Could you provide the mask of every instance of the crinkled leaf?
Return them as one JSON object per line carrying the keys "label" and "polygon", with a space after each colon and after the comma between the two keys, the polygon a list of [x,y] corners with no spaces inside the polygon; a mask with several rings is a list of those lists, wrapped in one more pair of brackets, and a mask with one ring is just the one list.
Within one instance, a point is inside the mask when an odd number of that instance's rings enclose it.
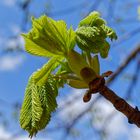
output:
{"label": "crinkled leaf", "polygon": [[115,39],[116,41],[117,37],[117,36],[114,30],[111,28],[105,25],[102,25],[101,28],[102,28],[104,32],[107,36],[108,37],[112,40]]}
{"label": "crinkled leaf", "polygon": [[76,35],[82,38],[83,36],[83,38],[87,38],[93,42],[93,41],[97,41],[96,40],[101,38],[100,34],[100,30],[96,27],[86,27],[85,26],[78,28],[76,31]]}
{"label": "crinkled leaf", "polygon": [[36,134],[39,130],[43,129],[48,124],[50,120],[51,114],[55,109],[57,106],[56,100],[57,92],[58,92],[57,89],[56,84],[53,83],[53,86],[49,79],[46,83],[42,84],[44,85],[39,85],[35,82],[34,77],[34,73],[29,80],[27,87],[25,91],[25,95],[23,103],[20,114],[20,124],[23,129],[29,132],[29,136],[31,137]]}
{"label": "crinkled leaf", "polygon": [[84,26],[92,26],[90,27],[94,26],[97,26],[98,27],[104,24],[105,24],[105,19],[104,21],[101,17],[100,19],[100,13],[95,11],[93,12],[92,12],[86,17],[82,20],[80,21],[79,26],[79,27]]}
{"label": "crinkled leaf", "polygon": [[100,54],[102,58],[106,58],[108,55],[110,47],[110,45],[107,41],[103,41],[105,42],[101,45],[100,50]]}
{"label": "crinkled leaf", "polygon": [[40,96],[39,98],[40,93],[38,92],[38,88],[31,76],[31,78],[29,80],[28,84],[25,91],[25,95],[24,99],[20,113],[20,124],[22,128],[28,131],[31,136],[37,133],[37,132],[39,128],[39,122],[43,112],[43,109],[41,103]]}
{"label": "crinkled leaf", "polygon": [[79,47],[83,50],[87,52],[99,53],[97,52],[99,52],[99,48],[95,45],[98,40],[100,39],[99,33],[98,29],[97,31],[91,27],[80,27],[76,32],[76,41]]}
{"label": "crinkled leaf", "polygon": [[21,110],[20,117],[20,121],[21,127],[29,132],[30,136],[31,137],[37,133],[37,132],[45,127],[49,121],[50,120],[51,112],[55,110],[56,105],[56,101],[55,99],[58,93],[58,89],[56,81],[50,77],[51,72],[55,70],[59,64],[58,59],[61,61],[62,57],[52,57],[42,68],[32,74],[32,75],[29,79],[29,81],[27,87],[25,91],[25,96],[23,104]]}
{"label": "crinkled leaf", "polygon": [[97,12],[92,12],[91,14],[81,21],[77,30],[76,31],[76,42],[77,44],[82,50],[87,52],[88,53],[92,53],[97,54],[95,53],[100,53],[100,54],[102,58],[106,58],[108,55],[108,54],[110,47],[109,43],[106,40],[106,39],[108,36],[111,40],[116,39],[117,39],[117,36],[114,30],[111,28],[105,25],[106,23],[101,17],[100,19],[100,14]]}

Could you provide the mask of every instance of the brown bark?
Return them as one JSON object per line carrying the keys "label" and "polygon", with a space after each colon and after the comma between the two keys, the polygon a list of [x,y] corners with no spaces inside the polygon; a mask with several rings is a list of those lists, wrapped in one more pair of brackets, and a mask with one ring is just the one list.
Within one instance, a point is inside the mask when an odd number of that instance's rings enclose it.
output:
{"label": "brown bark", "polygon": [[117,110],[121,112],[128,118],[128,122],[130,123],[134,123],[135,124],[139,127],[140,127],[140,112],[137,107],[135,108],[134,108],[130,105],[123,99],[117,95],[116,95],[114,91],[110,90],[105,84],[105,80],[103,77],[99,78],[98,78],[89,83],[90,94],[91,93],[93,94],[98,92],[114,105],[114,106]]}

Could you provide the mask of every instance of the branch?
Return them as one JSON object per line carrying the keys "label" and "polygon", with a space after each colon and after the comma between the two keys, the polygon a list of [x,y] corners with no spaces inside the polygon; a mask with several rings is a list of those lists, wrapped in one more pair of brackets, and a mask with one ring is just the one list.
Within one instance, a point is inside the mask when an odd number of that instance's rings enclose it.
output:
{"label": "branch", "polygon": [[140,112],[137,107],[135,108],[134,108],[130,105],[123,99],[117,95],[110,89],[105,85],[105,80],[102,76],[101,78],[98,78],[89,83],[90,94],[91,93],[93,94],[98,92],[113,104],[116,109],[122,113],[128,118],[128,122],[132,124],[133,123],[137,125],[137,127],[140,127]]}
{"label": "branch", "polygon": [[64,9],[57,11],[50,12],[46,12],[47,15],[52,16],[56,16],[54,17],[59,16],[70,14],[72,14],[72,12],[74,12],[78,10],[80,10],[86,6],[86,2],[87,1],[83,2],[77,5],[75,5],[66,9]]}
{"label": "branch", "polygon": [[[138,80],[138,79],[140,72],[139,74],[140,68],[140,61],[138,58],[138,63],[136,68],[135,73],[129,87],[126,93],[127,93],[125,99],[126,100],[130,100],[131,98],[131,93]],[[106,128],[106,126],[111,119],[115,116],[116,112],[116,111],[113,110],[108,116],[106,120],[105,120],[103,125],[100,131],[102,132],[103,131],[104,132]]]}
{"label": "branch", "polygon": [[119,45],[124,42],[124,41],[129,39],[135,36],[135,35],[140,33],[140,26],[131,31],[126,33],[119,38],[118,39],[114,44],[114,46]]}
{"label": "branch", "polygon": [[130,85],[127,90],[126,94],[126,98],[124,99],[128,99],[131,98],[131,94],[133,90],[136,85],[137,81],[138,83],[138,78],[140,74],[140,58],[139,56],[137,64],[134,75],[130,83]]}
{"label": "branch", "polygon": [[138,45],[138,47],[132,51],[130,55],[129,55],[121,66],[117,69],[115,73],[113,73],[113,74],[107,82],[108,85],[114,81],[116,77],[120,75],[120,74],[128,65],[139,53],[140,55],[140,45]]}
{"label": "branch", "polygon": [[94,101],[92,101],[88,108],[87,108],[80,113],[74,118],[70,124],[68,124],[68,127],[67,125],[65,133],[63,137],[64,138],[66,139],[66,138],[70,132],[70,131],[77,122],[85,115],[86,115],[87,112],[90,111],[94,104],[99,100],[101,96],[97,96],[95,100],[94,98]]}
{"label": "branch", "polygon": [[103,0],[98,0],[94,1],[94,2],[91,6],[88,12],[85,16],[86,16],[93,11],[96,10],[102,1]]}

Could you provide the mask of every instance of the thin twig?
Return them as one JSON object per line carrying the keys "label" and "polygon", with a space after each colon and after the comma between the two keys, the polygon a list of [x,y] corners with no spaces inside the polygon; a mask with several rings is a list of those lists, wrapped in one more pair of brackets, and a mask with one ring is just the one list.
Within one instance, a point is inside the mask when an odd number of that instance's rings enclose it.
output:
{"label": "thin twig", "polygon": [[75,5],[66,9],[58,10],[60,11],[47,12],[46,14],[50,16],[56,16],[54,17],[59,16],[61,15],[62,16],[63,15],[72,14],[72,12],[74,12],[78,10],[80,10],[86,6],[86,3],[85,2],[87,1],[83,2],[77,5]]}
{"label": "thin twig", "polygon": [[138,77],[140,73],[140,58],[137,63],[137,66],[133,77],[131,81],[130,85],[127,90],[126,95],[126,99],[125,97],[126,100],[132,97],[130,96],[133,94],[131,94],[138,80]]}
{"label": "thin twig", "polygon": [[135,36],[135,35],[140,33],[140,26],[131,31],[126,33],[119,38],[118,39],[114,44],[114,46],[119,45],[124,42],[124,41],[129,39]]}
{"label": "thin twig", "polygon": [[94,104],[99,100],[101,96],[99,96],[101,95],[97,96],[95,100],[93,101],[92,102],[89,106],[89,107],[84,110],[74,118],[70,124],[68,124],[68,125],[65,132],[64,137],[66,138],[70,131],[77,122],[89,111],[90,111]]}
{"label": "thin twig", "polygon": [[136,47],[126,59],[127,60],[123,60],[125,61],[119,66],[121,67],[118,67],[118,68],[109,79],[107,82],[108,85],[110,85],[110,83],[114,83],[113,82],[121,73],[128,65],[139,53],[140,55],[140,45],[137,46],[139,47]]}

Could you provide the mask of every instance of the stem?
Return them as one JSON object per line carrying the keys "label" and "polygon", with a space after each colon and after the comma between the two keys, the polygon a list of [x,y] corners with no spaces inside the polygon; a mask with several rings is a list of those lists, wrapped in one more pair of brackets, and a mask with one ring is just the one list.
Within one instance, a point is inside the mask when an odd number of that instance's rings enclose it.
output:
{"label": "stem", "polygon": [[128,122],[132,124],[133,123],[137,125],[137,127],[140,127],[140,112],[137,107],[135,108],[134,108],[130,105],[123,99],[117,95],[116,96],[115,92],[110,89],[106,86],[105,87],[105,82],[104,78],[99,78],[94,80],[89,84],[90,92],[93,93],[97,92],[98,89],[98,92],[114,105],[114,106],[117,110],[121,112],[128,118]]}

